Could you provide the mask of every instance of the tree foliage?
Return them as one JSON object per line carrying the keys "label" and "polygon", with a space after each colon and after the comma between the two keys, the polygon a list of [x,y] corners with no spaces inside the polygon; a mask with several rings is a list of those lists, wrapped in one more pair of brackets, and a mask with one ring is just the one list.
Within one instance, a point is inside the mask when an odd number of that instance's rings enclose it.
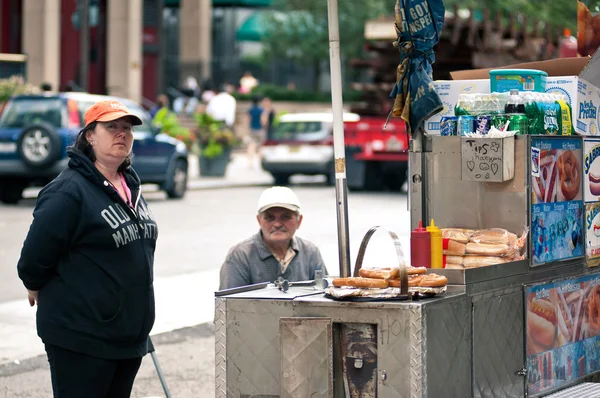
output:
{"label": "tree foliage", "polygon": [[[327,0],[280,0],[275,2],[274,9],[266,23],[267,36],[264,40],[266,55],[272,58],[285,57],[306,65],[325,60],[329,58],[329,44]],[[342,0],[338,2],[341,53],[346,60],[361,55],[364,40],[364,27],[367,20],[393,13],[394,0],[357,0],[353,1]]]}
{"label": "tree foliage", "polygon": [[[329,57],[329,49],[327,0],[275,0],[274,10],[267,19],[266,26],[267,35],[264,40],[265,54],[270,59],[284,58],[292,60],[302,65],[313,65],[318,62],[327,61]],[[503,13],[506,25],[512,15],[522,14],[528,17],[525,21],[529,30],[533,30],[533,19],[544,23],[543,28],[556,30],[555,35],[559,35],[564,27],[570,28],[572,32],[576,32],[576,10],[577,4],[575,0],[553,0],[549,1],[531,0],[445,0],[446,10],[451,11],[456,4],[461,8],[470,8],[481,11],[488,9],[493,17],[498,10]],[[338,0],[341,51],[342,59],[346,61],[362,55],[364,42],[364,29],[366,21],[381,16],[393,16],[395,0]]]}

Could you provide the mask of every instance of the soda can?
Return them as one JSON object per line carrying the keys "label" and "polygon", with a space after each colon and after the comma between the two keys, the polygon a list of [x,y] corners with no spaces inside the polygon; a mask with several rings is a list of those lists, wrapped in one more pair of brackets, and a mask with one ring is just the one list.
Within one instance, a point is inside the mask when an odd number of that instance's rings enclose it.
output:
{"label": "soda can", "polygon": [[502,130],[506,124],[506,123],[509,119],[510,118],[506,115],[493,115],[491,119],[491,125],[498,129],[498,130]]}
{"label": "soda can", "polygon": [[481,115],[476,117],[475,122],[475,132],[482,135],[486,135],[489,132],[491,123],[491,116],[487,115]]}
{"label": "soda can", "polygon": [[529,124],[527,116],[523,114],[511,114],[509,117],[510,122],[509,129],[511,131],[517,130],[516,135],[528,135],[528,126]]}
{"label": "soda can", "polygon": [[440,124],[440,132],[441,136],[457,136],[457,127],[458,117],[454,116],[442,116]]}
{"label": "soda can", "polygon": [[457,135],[462,136],[466,136],[466,134],[475,132],[475,117],[472,116],[462,115],[458,117],[457,126]]}

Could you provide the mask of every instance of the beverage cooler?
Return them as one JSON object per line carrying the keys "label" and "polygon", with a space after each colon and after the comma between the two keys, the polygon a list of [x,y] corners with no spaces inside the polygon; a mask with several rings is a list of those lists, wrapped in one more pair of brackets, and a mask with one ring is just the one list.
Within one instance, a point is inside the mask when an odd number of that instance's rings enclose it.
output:
{"label": "beverage cooler", "polygon": [[[432,217],[440,228],[458,228],[469,230],[501,228],[527,238],[521,258],[485,266],[472,265],[463,269],[431,269],[427,270],[448,277],[447,287],[431,294],[402,293],[392,298],[347,300],[331,297],[319,279],[283,287],[279,284],[265,284],[216,293],[216,397],[502,397],[573,396],[600,396],[599,384],[591,383],[600,367],[600,318],[600,276],[593,267],[600,258],[600,208],[595,177],[595,158],[600,156],[600,140],[575,136],[523,136],[503,138],[426,137],[412,140],[409,161],[411,228]],[[364,239],[355,268],[359,267],[372,230]],[[404,283],[407,277],[401,265],[400,273]],[[400,248],[393,232],[392,241]]]}

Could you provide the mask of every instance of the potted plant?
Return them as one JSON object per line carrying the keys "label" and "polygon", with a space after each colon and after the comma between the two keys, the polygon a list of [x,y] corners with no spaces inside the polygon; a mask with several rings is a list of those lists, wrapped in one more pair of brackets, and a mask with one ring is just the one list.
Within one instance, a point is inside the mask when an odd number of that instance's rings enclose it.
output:
{"label": "potted plant", "polygon": [[5,104],[11,96],[21,94],[38,93],[40,89],[25,82],[21,76],[16,75],[9,78],[0,79],[0,114],[1,114]]}
{"label": "potted plant", "polygon": [[231,158],[231,152],[234,146],[238,144],[238,140],[235,135],[232,129],[220,121],[215,121],[212,117],[205,113],[199,113],[194,116],[198,124],[197,136],[200,148],[199,160],[200,162],[200,176],[224,176],[226,171],[227,166]]}
{"label": "potted plant", "polygon": [[175,113],[171,111],[166,107],[159,109],[155,115],[153,120],[153,124],[161,128],[162,132],[183,142],[184,142],[188,150],[191,150],[192,146],[195,141],[195,136],[189,129],[181,125]]}

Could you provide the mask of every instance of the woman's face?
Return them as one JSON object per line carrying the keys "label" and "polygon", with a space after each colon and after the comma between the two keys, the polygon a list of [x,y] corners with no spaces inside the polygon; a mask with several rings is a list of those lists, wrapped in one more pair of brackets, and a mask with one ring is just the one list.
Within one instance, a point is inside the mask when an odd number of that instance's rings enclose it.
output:
{"label": "woman's face", "polygon": [[108,166],[119,167],[121,164],[131,152],[133,143],[133,125],[129,117],[124,117],[110,122],[98,122],[94,130],[88,132],[87,138],[92,146],[94,153],[96,157],[96,161]]}

